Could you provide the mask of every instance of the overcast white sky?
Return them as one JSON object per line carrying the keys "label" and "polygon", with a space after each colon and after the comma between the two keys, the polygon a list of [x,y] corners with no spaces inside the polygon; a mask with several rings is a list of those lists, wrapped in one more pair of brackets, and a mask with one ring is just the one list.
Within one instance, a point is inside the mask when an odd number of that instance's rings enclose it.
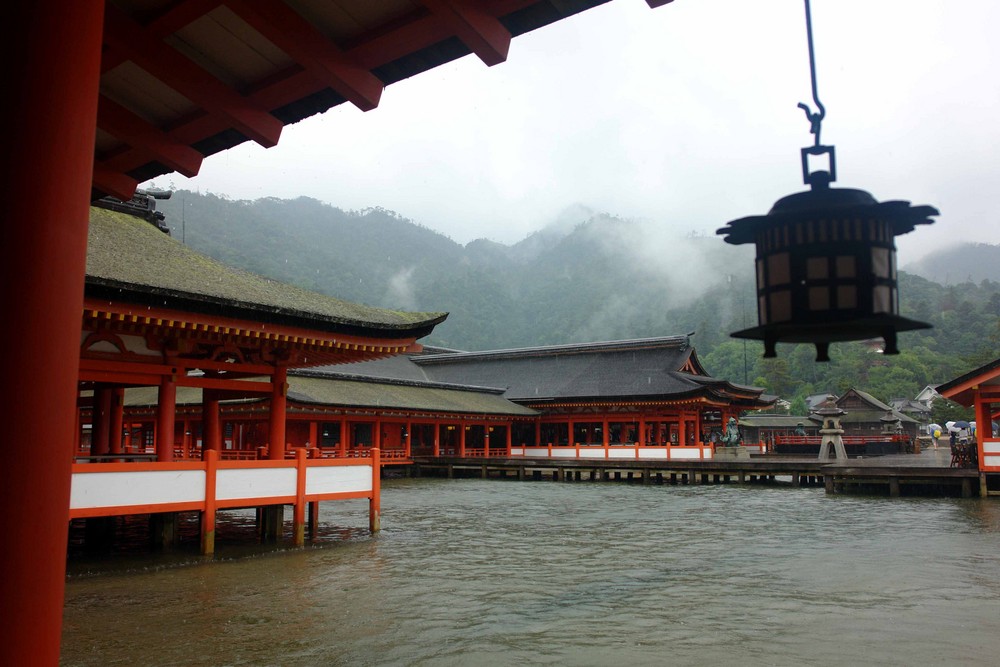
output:
{"label": "overcast white sky", "polygon": [[[153,182],[160,187],[186,188],[239,199],[312,197],[348,210],[380,205],[462,243],[483,237],[509,244],[518,241],[576,203],[622,217],[652,220],[666,228],[712,235],[730,219],[765,213],[779,197],[802,189],[798,149],[813,142],[799,101],[812,105],[803,0],[679,0],[652,11],[643,0],[614,0],[603,6],[513,40],[507,62],[489,69],[473,55],[385,88],[379,108],[364,114],[348,104],[284,129],[279,145],[265,151],[250,142],[205,160],[200,174],[191,180],[172,173]],[[1000,3],[995,0],[812,0],[819,97],[828,110],[821,138],[837,148],[839,186],[866,189],[880,200],[901,199],[940,208],[938,222],[897,238],[900,265],[961,239],[1000,243],[996,212],[1000,204],[1000,74]]]}

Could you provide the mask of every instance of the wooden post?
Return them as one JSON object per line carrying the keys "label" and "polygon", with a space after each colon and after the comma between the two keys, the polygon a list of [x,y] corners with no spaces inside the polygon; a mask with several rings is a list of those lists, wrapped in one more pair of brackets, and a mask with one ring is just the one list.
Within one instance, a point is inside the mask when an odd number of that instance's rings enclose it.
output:
{"label": "wooden post", "polygon": [[272,388],[270,408],[269,433],[269,444],[268,459],[273,460],[283,460],[285,452],[287,392],[288,388],[287,379],[287,368],[281,364],[275,368],[272,378]]}
{"label": "wooden post", "polygon": [[372,468],[372,494],[369,506],[369,527],[371,532],[375,533],[380,531],[380,487],[381,471],[380,450],[377,448],[372,448],[371,452]]}
{"label": "wooden post", "polygon": [[121,454],[123,450],[124,410],[124,387],[116,387],[111,390],[111,415],[109,433],[109,453],[114,454]]}
{"label": "wooden post", "polygon": [[158,404],[156,438],[156,448],[157,461],[168,462],[174,459],[175,422],[176,410],[176,380],[174,375],[166,375],[161,378],[158,393]]}
{"label": "wooden post", "polygon": [[305,526],[307,461],[307,449],[298,447],[295,451],[296,459],[296,498],[293,508],[293,542],[296,547],[302,547],[305,543]]}
{"label": "wooden post", "polygon": [[218,449],[203,449],[203,459],[206,465],[206,476],[205,507],[201,516],[201,554],[206,555],[214,555],[215,545],[216,517],[216,484],[219,453]]}
{"label": "wooden post", "polygon": [[112,392],[110,386],[103,384],[98,384],[94,390],[94,396],[92,416],[91,445],[91,454],[105,455],[110,452],[112,412]]}
{"label": "wooden post", "polygon": [[217,452],[222,449],[222,434],[221,421],[219,417],[219,396],[213,390],[203,388],[201,398],[201,447],[203,451],[210,449]]}

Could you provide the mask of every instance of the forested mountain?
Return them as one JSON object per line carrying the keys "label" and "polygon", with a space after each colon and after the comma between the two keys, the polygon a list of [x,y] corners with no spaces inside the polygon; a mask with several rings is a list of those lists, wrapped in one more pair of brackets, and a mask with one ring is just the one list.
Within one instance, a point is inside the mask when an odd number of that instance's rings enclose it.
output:
{"label": "forested mountain", "polygon": [[708,370],[717,377],[763,386],[788,400],[819,392],[863,388],[880,398],[911,397],[928,384],[938,384],[1000,355],[1000,284],[987,280],[945,286],[913,274],[901,273],[900,286],[903,315],[934,324],[934,329],[900,334],[901,355],[886,357],[859,343],[832,345],[830,363],[816,364],[812,347],[779,345],[779,358],[764,361],[760,344],[729,338],[729,332],[756,325],[752,246],[729,246],[716,236],[676,235],[650,222],[621,219],[574,206],[547,227],[510,246],[481,239],[464,246],[385,209],[345,211],[312,199],[238,201],[180,190],[170,199],[157,202],[176,239],[229,264],[341,298],[386,308],[451,312],[449,318],[424,342],[451,348],[475,350],[695,333],[693,340]]}

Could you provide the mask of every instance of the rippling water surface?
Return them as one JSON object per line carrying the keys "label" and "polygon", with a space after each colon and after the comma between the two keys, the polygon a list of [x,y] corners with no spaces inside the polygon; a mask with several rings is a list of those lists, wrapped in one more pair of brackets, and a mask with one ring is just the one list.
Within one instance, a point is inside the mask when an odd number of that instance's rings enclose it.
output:
{"label": "rippling water surface", "polygon": [[[71,558],[67,588],[62,652],[64,665],[715,665],[879,664],[883,665],[994,664],[1000,652],[1000,504],[992,500],[882,498],[826,495],[821,489],[736,486],[646,486],[617,483],[573,483],[417,479],[383,481],[381,534],[367,534],[367,501],[323,503],[321,546],[281,552],[221,545],[220,558],[207,563],[194,556],[120,560],[93,565]],[[237,534],[253,517],[236,515],[227,528]]]}

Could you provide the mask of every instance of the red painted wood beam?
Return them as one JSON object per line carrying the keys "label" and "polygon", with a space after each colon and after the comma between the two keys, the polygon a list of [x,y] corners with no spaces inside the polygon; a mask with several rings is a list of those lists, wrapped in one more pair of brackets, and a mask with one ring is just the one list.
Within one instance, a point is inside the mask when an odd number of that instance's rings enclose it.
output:
{"label": "red painted wood beam", "polygon": [[150,36],[144,28],[110,3],[105,10],[104,39],[106,46],[117,51],[160,80],[209,112],[223,116],[239,131],[264,147],[271,147],[277,144],[283,126],[281,122],[267,111],[256,106],[252,101],[233,90],[165,43]]}
{"label": "red painted wood beam", "polygon": [[98,127],[128,144],[148,151],[154,159],[189,178],[198,174],[203,157],[198,151],[185,144],[175,141],[167,134],[124,107],[103,96],[99,99],[98,114]]}
{"label": "red painted wood beam", "polygon": [[377,107],[384,87],[384,83],[367,69],[348,57],[325,36],[285,4],[268,0],[228,0],[227,6],[270,41],[283,50],[326,86],[330,87],[363,111],[368,111]]}
{"label": "red painted wood beam", "polygon": [[[92,187],[124,201],[131,200],[138,186],[138,181],[117,170],[111,169],[100,163],[95,163],[92,168]],[[143,160],[143,164],[149,160]]]}
{"label": "red painted wood beam", "polygon": [[443,20],[460,40],[489,67],[506,61],[511,39],[511,35],[496,17],[483,10],[483,3],[469,0],[422,0],[424,5]]}

